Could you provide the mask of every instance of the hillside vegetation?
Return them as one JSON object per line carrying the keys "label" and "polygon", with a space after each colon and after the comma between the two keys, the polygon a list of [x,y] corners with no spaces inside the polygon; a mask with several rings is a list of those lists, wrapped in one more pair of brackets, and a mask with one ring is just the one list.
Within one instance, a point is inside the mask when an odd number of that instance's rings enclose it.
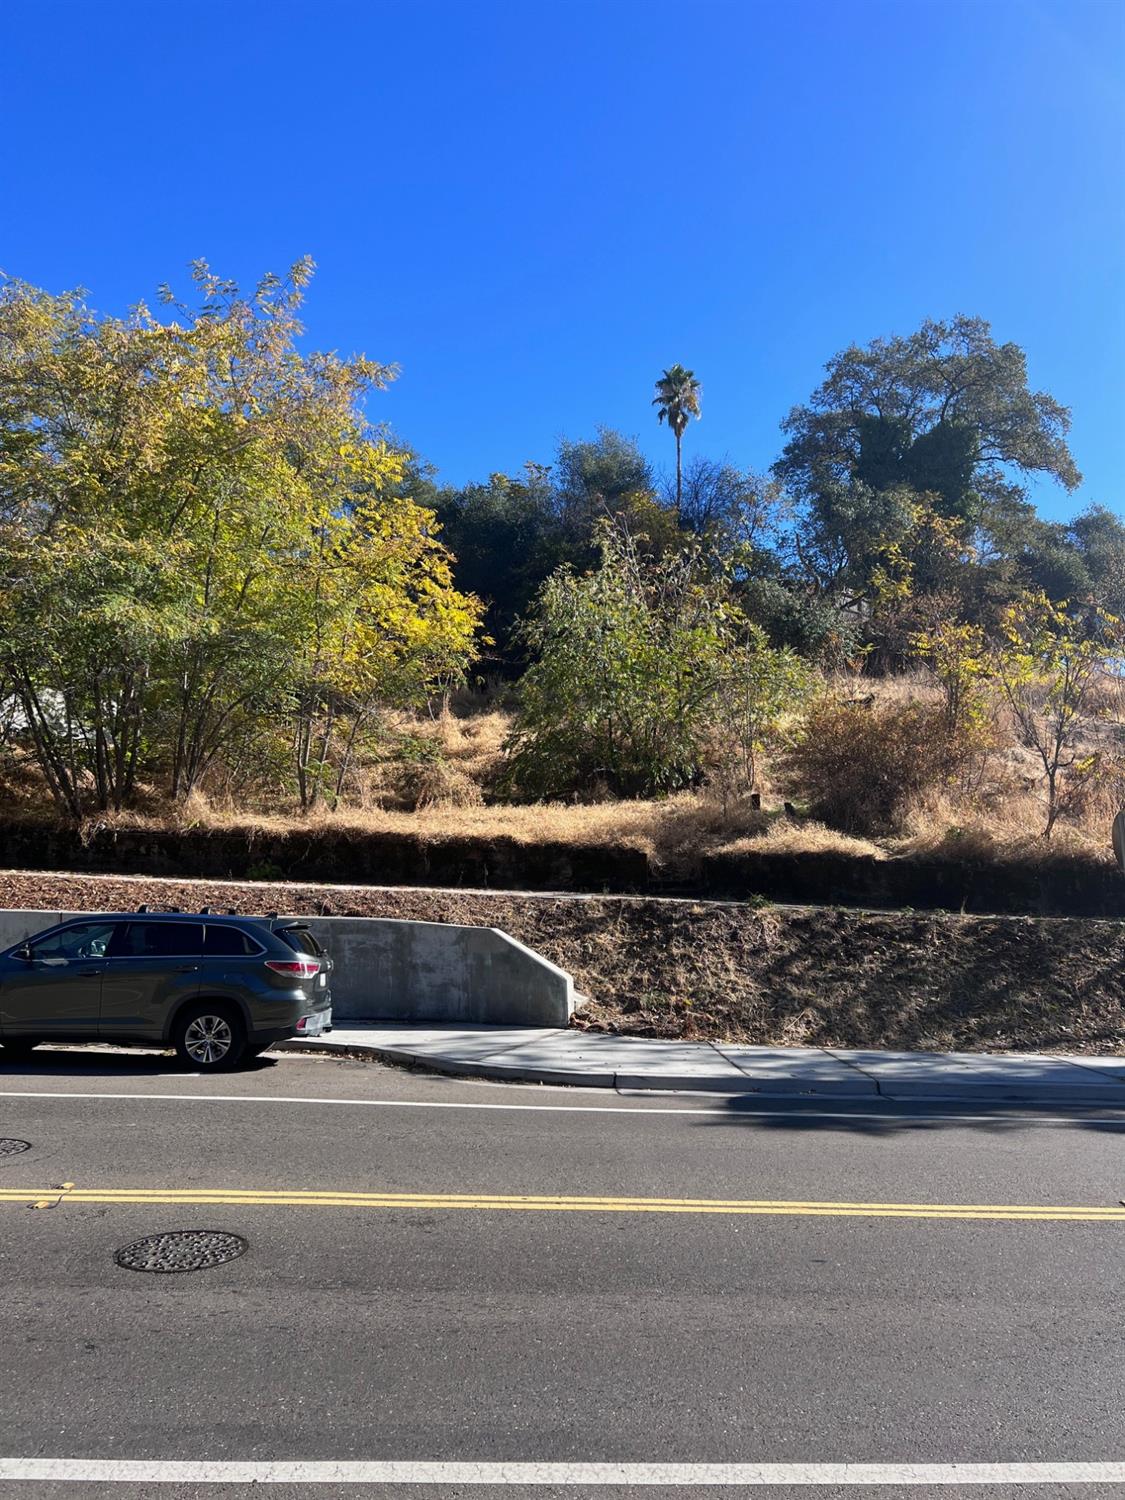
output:
{"label": "hillside vegetation", "polygon": [[0,810],[10,820],[60,820],[71,827],[333,829],[635,848],[672,874],[711,854],[758,848],[876,855],[943,852],[979,859],[1038,859],[1045,842],[1104,862],[1113,815],[1125,800],[1125,524],[1099,504],[1066,523],[1042,520],[1027,497],[1032,479],[1078,487],[1065,406],[1028,386],[1023,350],[994,340],[984,320],[960,317],[836,354],[821,385],[782,421],[783,448],[766,476],[683,451],[702,408],[702,383],[678,363],[659,376],[652,405],[675,439],[675,480],[661,480],[634,441],[605,428],[589,441],[561,440],[552,462],[457,489],[441,486],[418,453],[367,415],[365,403],[398,374],[389,363],[301,352],[299,310],[312,265],[306,261],[246,294],[199,263],[192,306],[163,294],[163,311],[103,318],[80,298],[7,282],[0,291]]}

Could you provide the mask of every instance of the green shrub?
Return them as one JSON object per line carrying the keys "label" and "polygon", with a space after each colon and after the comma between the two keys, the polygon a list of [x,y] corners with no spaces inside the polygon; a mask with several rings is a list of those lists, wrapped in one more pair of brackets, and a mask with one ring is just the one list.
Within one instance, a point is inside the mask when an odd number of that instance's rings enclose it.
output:
{"label": "green shrub", "polygon": [[580,577],[562,567],[546,582],[524,636],[536,659],[522,681],[519,719],[507,747],[511,755],[508,783],[521,793],[539,796],[602,789],[619,796],[648,796],[698,785],[705,776],[717,739],[733,749],[746,777],[753,778],[755,756],[780,715],[803,693],[807,674],[791,653],[771,649],[761,628],[746,619],[730,599],[730,580],[719,561],[692,547],[654,558],[644,553],[624,528],[606,526],[600,531],[601,565]]}

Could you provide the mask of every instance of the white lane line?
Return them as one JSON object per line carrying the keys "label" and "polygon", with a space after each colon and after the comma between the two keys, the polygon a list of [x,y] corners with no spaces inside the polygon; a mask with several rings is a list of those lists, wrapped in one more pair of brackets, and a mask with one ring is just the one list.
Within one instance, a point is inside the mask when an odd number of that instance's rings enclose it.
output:
{"label": "white lane line", "polygon": [[900,1487],[1058,1484],[1103,1485],[1125,1483],[1125,1462],[948,1463],[942,1464],[839,1463],[669,1463],[525,1463],[330,1461],[186,1461],[0,1458],[0,1481],[181,1484],[304,1484],[554,1486],[662,1486],[723,1487],[896,1485]]}
{"label": "white lane line", "polygon": [[757,1109],[710,1107],[572,1105],[400,1100],[303,1096],[199,1094],[173,1092],[147,1093],[0,1089],[0,1098],[72,1100],[165,1101],[241,1104],[281,1104],[419,1109],[573,1113],[608,1115],[722,1116],[734,1121],[741,1118],[859,1120],[905,1123],[934,1121],[953,1124],[1081,1125],[1088,1127],[1103,1126],[1120,1129],[1125,1123],[1125,1115],[1093,1116],[1082,1115],[1052,1116],[979,1115],[835,1111],[783,1108]]}
{"label": "white lane line", "polygon": [[575,1113],[612,1115],[723,1116],[736,1121],[740,1118],[866,1120],[900,1123],[936,1121],[963,1124],[998,1124],[1107,1126],[1120,1129],[1125,1123],[1125,1116],[1036,1116],[936,1114],[835,1111],[778,1108],[749,1110],[745,1109],[649,1106],[570,1105],[400,1100],[303,1096],[199,1094],[173,1092],[147,1093],[0,1089],[0,1098],[71,1100],[166,1101],[241,1104],[284,1104],[419,1109]]}

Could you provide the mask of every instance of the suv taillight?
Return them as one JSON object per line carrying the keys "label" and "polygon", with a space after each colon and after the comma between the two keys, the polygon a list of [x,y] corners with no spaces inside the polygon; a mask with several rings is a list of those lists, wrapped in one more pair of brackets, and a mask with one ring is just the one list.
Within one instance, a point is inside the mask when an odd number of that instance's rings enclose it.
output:
{"label": "suv taillight", "polygon": [[320,969],[320,963],[318,959],[308,958],[301,958],[290,960],[267,960],[265,966],[272,971],[290,977],[300,979],[308,979],[314,977]]}

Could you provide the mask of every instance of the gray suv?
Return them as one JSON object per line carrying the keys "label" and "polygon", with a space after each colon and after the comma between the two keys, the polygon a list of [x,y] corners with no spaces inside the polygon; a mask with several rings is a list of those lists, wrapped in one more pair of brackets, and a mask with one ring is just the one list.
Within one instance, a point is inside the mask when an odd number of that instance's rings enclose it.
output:
{"label": "gray suv", "polygon": [[307,928],[296,921],[205,910],[194,914],[142,907],[136,913],[83,916],[45,930],[0,953],[0,1057],[26,1055],[37,1043],[47,1041],[101,1041],[173,1046],[184,1063],[203,1072],[230,1068],[282,1038],[318,1035],[331,1028],[330,959]]}

